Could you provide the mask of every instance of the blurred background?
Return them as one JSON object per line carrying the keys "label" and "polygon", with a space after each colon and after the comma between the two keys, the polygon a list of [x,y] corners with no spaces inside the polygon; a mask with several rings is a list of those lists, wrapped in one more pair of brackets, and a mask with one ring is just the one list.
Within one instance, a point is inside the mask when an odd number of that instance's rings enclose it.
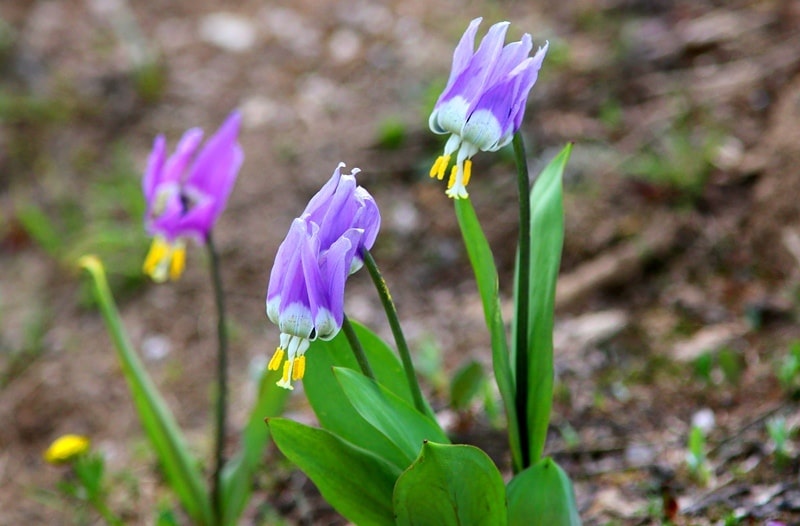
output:
{"label": "blurred background", "polygon": [[[232,429],[242,424],[254,395],[255,383],[279,336],[264,314],[264,292],[275,252],[291,221],[341,161],[363,169],[358,180],[376,197],[384,218],[374,253],[392,290],[427,389],[441,418],[459,440],[480,445],[509,467],[495,393],[483,383],[492,370],[480,303],[444,184],[426,176],[443,143],[427,130],[427,117],[449,74],[452,50],[472,17],[484,16],[481,34],[496,21],[511,20],[510,40],[529,32],[538,46],[549,40],[550,50],[531,96],[523,129],[534,174],[569,140],[576,143],[566,176],[566,242],[558,293],[556,341],[556,403],[548,449],[573,479],[585,524],[653,524],[665,516],[680,524],[761,524],[768,519],[800,521],[797,442],[800,377],[800,329],[797,325],[800,273],[800,1],[625,0],[381,2],[305,0],[262,2],[79,0],[3,0],[0,11],[0,399],[0,524],[84,524],[92,521],[53,493],[61,472],[43,461],[40,453],[61,433],[84,433],[105,454],[112,483],[111,505],[133,524],[147,524],[168,496],[143,436],[107,335],[74,262],[89,251],[104,259],[130,335],[200,457],[208,458],[215,355],[213,303],[203,250],[189,250],[187,274],[176,284],[155,286],[140,273],[149,240],[143,231],[140,177],[154,136],[163,132],[172,148],[186,128],[200,125],[210,135],[234,107],[243,113],[244,167],[214,236],[221,253],[232,328]],[[470,194],[495,251],[508,306],[516,239],[515,174],[511,152],[476,155]],[[271,450],[245,524],[344,524],[305,478]],[[351,317],[389,334],[368,277],[359,273],[349,281],[346,309]],[[313,419],[298,388],[288,410],[297,420]],[[478,379],[466,395],[451,388],[466,375]]]}

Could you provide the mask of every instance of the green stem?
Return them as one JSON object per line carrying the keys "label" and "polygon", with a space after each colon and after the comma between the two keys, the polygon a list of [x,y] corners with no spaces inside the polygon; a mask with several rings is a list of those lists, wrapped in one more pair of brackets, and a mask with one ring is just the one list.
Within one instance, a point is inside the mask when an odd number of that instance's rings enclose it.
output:
{"label": "green stem", "polygon": [[528,333],[531,259],[530,254],[530,225],[531,219],[530,196],[530,186],[524,142],[521,134],[516,132],[513,139],[513,145],[517,170],[520,215],[519,224],[517,294],[515,323],[516,330],[515,349],[515,403],[518,420],[523,469],[530,465],[530,461],[527,399],[528,395]]}
{"label": "green stem", "polygon": [[209,233],[206,246],[208,251],[215,300],[217,311],[218,358],[217,371],[217,394],[215,432],[216,432],[214,466],[211,496],[213,510],[216,522],[221,525],[223,519],[221,477],[225,462],[224,451],[226,432],[227,406],[228,342],[227,327],[225,314],[224,297],[218,255],[215,249],[211,233]]}
{"label": "green stem", "polygon": [[417,380],[410,352],[400,325],[397,311],[386,283],[374,259],[368,250],[362,250],[362,256],[365,264],[376,288],[392,331],[403,366],[416,409],[425,416],[429,413]]}
{"label": "green stem", "polygon": [[109,509],[104,500],[100,497],[94,497],[89,500],[95,509],[110,526],[123,526],[124,522],[119,518]]}
{"label": "green stem", "polygon": [[372,370],[365,353],[354,329],[346,314],[343,318],[342,328],[363,374],[371,379],[376,380],[375,376]]}

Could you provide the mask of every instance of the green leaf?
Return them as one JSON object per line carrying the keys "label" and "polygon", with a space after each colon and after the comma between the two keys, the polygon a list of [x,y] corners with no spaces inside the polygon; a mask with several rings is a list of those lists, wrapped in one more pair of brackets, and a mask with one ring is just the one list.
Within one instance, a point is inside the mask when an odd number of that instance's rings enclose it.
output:
{"label": "green leaf", "polygon": [[487,526],[505,525],[507,521],[505,490],[502,477],[491,459],[480,449],[467,445],[445,445],[426,442],[414,464],[400,476],[395,487],[393,499],[397,526],[448,526],[452,525]]}
{"label": "green leaf", "polygon": [[421,446],[426,440],[441,443],[449,443],[449,439],[435,421],[421,414],[411,405],[398,397],[381,385],[359,373],[350,369],[335,367],[334,373],[343,389],[345,395],[360,416],[390,440],[405,456],[404,466],[411,464],[417,456]]}
{"label": "green leaf", "polygon": [[283,454],[296,465],[313,481],[326,501],[352,523],[368,525],[394,525],[392,506],[392,492],[400,472],[397,468],[371,453],[355,446],[325,430],[306,426],[284,418],[272,418],[267,421],[275,442]]}
{"label": "green leaf", "polygon": [[[359,368],[344,334],[341,332],[331,341],[314,341],[307,353],[307,367],[303,382],[304,390],[321,426],[357,446],[368,450],[393,464],[400,470],[405,469],[410,463],[400,449],[361,416],[348,400],[333,372],[333,367]],[[361,325],[351,321],[379,382],[391,392],[409,404],[414,403],[400,363],[392,351],[383,341]]]}
{"label": "green leaf", "polygon": [[492,252],[469,199],[455,199],[455,211],[483,305],[485,321],[491,336],[492,359],[495,378],[504,404],[509,430],[509,440],[514,468],[521,468],[522,461],[518,422],[514,402],[515,387],[510,364],[509,350],[505,326],[501,313],[499,293],[498,276]]}
{"label": "green leaf", "polygon": [[572,486],[568,476],[550,457],[542,459],[517,475],[510,481],[507,487],[508,511],[508,526],[580,526],[581,522],[578,513]]}
{"label": "green leaf", "polygon": [[559,270],[564,236],[564,222],[562,176],[573,145],[568,144],[548,165],[538,177],[531,193],[531,256],[528,337],[528,393],[527,400],[530,460],[534,463],[540,458],[544,449],[552,404],[554,375],[553,362],[553,334],[556,282]]}
{"label": "green leaf", "polygon": [[29,204],[20,208],[16,213],[16,217],[22,227],[33,240],[46,252],[53,257],[58,257],[64,249],[64,243],[63,234],[59,232],[52,220],[44,212],[39,206]]}
{"label": "green leaf", "polygon": [[453,377],[450,390],[450,403],[451,407],[457,410],[461,410],[466,409],[472,400],[480,391],[486,379],[481,364],[475,360],[471,360],[458,369]]}
{"label": "green leaf", "polygon": [[280,371],[270,371],[265,369],[261,379],[258,398],[250,413],[247,425],[242,432],[240,451],[225,464],[222,475],[223,515],[225,524],[236,524],[249,499],[252,492],[253,477],[261,462],[264,449],[269,439],[269,429],[264,423],[265,418],[279,415],[283,410],[289,391],[277,386],[276,382],[280,379]]}
{"label": "green leaf", "polygon": [[214,523],[211,506],[197,462],[192,456],[172,414],[147,372],[133,348],[122,323],[108,285],[102,263],[95,256],[84,256],[80,261],[80,266],[89,272],[92,279],[93,291],[115,347],[123,373],[127,381],[143,428],[154,449],[170,485],[176,493],[187,513],[196,524],[210,524]]}

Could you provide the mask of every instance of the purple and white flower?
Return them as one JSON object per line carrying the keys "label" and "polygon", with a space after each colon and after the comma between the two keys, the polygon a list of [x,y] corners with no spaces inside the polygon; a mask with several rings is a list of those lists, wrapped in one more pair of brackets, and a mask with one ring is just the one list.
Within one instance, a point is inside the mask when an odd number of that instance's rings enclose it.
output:
{"label": "purple and white flower", "polygon": [[452,134],[445,146],[443,155],[439,156],[430,171],[431,177],[443,178],[450,164],[451,156],[456,152],[456,161],[450,173],[446,195],[452,198],[468,198],[466,189],[471,173],[471,157],[479,151],[496,151],[509,143],[521,125],[529,92],[535,83],[548,47],[547,43],[531,57],[532,42],[529,34],[524,34],[521,40],[504,45],[505,36],[510,22],[501,22],[493,25],[474,52],[475,37],[482,18],[477,18],[472,21],[455,49],[450,77],[429,118],[429,127],[436,134]]}
{"label": "purple and white flower", "polygon": [[166,141],[163,135],[159,135],[154,142],[142,183],[147,208],[145,222],[147,232],[155,237],[143,266],[144,272],[157,282],[164,282],[167,278],[178,279],[184,270],[186,243],[189,238],[204,244],[217,219],[224,209],[244,158],[242,150],[237,140],[241,118],[239,113],[234,111],[198,153],[204,132],[198,128],[193,128],[185,132],[172,155],[166,158]]}
{"label": "purple and white flower", "polygon": [[305,369],[305,353],[312,341],[318,338],[329,341],[341,330],[344,314],[344,290],[346,279],[363,265],[362,251],[371,249],[380,227],[380,214],[374,199],[363,187],[357,185],[355,175],[360,171],[355,167],[349,175],[340,173],[345,164],[340,163],[330,179],[310,201],[302,215],[293,221],[287,235],[278,250],[270,277],[266,300],[267,317],[281,330],[280,343],[268,365],[270,370],[279,370],[283,364],[282,378],[277,385],[292,390],[291,382],[302,379]]}

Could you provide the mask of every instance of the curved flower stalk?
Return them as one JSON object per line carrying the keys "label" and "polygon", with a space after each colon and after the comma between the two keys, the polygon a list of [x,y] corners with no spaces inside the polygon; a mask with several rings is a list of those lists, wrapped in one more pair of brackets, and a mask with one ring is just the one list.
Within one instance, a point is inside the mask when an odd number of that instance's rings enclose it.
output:
{"label": "curved flower stalk", "polygon": [[340,163],[331,178],[311,200],[302,215],[294,220],[285,239],[279,247],[269,281],[266,302],[267,316],[281,329],[280,343],[269,363],[269,369],[278,370],[283,366],[282,378],[277,385],[292,390],[292,381],[301,380],[305,371],[305,353],[312,341],[318,338],[328,340],[334,337],[342,327],[343,319],[344,288],[347,277],[363,266],[362,251],[372,248],[380,226],[380,214],[374,199],[363,187],[357,185],[355,175],[360,171],[355,167],[349,175],[340,173],[345,163]]}
{"label": "curved flower stalk", "polygon": [[442,154],[431,167],[430,176],[442,180],[450,164],[452,155],[456,154],[455,164],[451,169],[446,194],[452,198],[468,198],[466,189],[471,173],[471,157],[479,151],[496,151],[509,143],[521,125],[529,92],[535,83],[548,47],[547,43],[531,57],[532,42],[529,34],[524,34],[521,40],[504,46],[505,35],[510,22],[501,22],[493,25],[481,42],[477,50],[473,52],[476,33],[482,19],[478,17],[472,21],[455,49],[450,77],[429,118],[429,127],[435,134],[451,134]]}
{"label": "curved flower stalk", "polygon": [[174,280],[180,278],[185,266],[186,241],[191,238],[200,243],[205,243],[217,219],[224,209],[243,161],[243,152],[237,140],[241,117],[236,111],[229,115],[218,131],[208,140],[203,148],[198,152],[204,132],[198,128],[193,128],[185,132],[172,155],[166,158],[166,140],[162,134],[155,139],[144,175],[142,185],[147,207],[145,222],[148,232],[155,237],[143,266],[144,272],[157,282],[162,282],[169,278]]}

